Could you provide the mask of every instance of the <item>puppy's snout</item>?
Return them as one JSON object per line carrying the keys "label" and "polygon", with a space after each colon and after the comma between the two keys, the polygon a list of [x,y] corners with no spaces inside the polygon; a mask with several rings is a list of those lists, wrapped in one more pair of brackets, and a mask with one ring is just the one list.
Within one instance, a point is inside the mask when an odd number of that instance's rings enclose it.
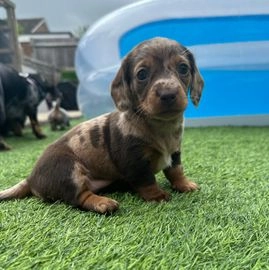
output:
{"label": "puppy's snout", "polygon": [[158,96],[160,100],[163,105],[171,105],[175,102],[176,102],[178,91],[178,90],[174,88],[175,89],[158,89],[156,92],[157,98]]}
{"label": "puppy's snout", "polygon": [[178,87],[179,87],[178,83],[174,80],[170,79],[163,79],[158,81],[157,81],[155,85],[155,91],[156,95],[159,99],[162,105],[171,105],[176,102],[179,90]]}

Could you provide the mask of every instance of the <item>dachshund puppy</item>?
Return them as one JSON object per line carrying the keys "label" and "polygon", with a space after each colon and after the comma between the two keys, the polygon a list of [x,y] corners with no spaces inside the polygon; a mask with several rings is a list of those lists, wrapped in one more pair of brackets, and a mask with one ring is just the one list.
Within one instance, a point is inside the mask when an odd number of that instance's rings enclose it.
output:
{"label": "dachshund puppy", "polygon": [[56,129],[64,130],[65,128],[70,126],[70,124],[69,117],[67,113],[64,109],[60,107],[61,99],[62,98],[58,98],[56,101],[56,103],[53,109],[49,112],[48,119],[51,126],[51,130],[54,131],[58,130]]}
{"label": "dachshund puppy", "polygon": [[196,66],[194,58],[190,51],[175,41],[163,38],[155,38],[144,42],[133,49],[125,58],[111,85],[111,94],[118,110],[98,117],[82,123],[72,129],[59,139],[48,147],[37,162],[30,176],[25,180],[7,190],[0,192],[0,199],[22,198],[30,195],[34,195],[46,201],[55,201],[59,200],[76,207],[101,213],[110,213],[116,210],[119,206],[118,202],[105,196],[97,195],[98,191],[112,184],[118,187],[125,183],[142,198],[146,201],[169,201],[169,194],[157,185],[155,174],[162,170],[174,190],[181,192],[187,192],[195,190],[199,187],[184,175],[181,160],[181,152],[180,148],[183,130],[183,115],[188,103],[188,91],[194,105],[198,106],[203,86],[203,80]]}

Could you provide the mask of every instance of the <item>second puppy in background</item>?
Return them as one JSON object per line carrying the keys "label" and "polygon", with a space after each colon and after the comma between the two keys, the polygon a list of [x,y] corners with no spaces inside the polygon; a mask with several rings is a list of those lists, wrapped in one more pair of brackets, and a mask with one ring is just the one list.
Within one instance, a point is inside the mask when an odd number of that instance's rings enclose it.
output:
{"label": "second puppy in background", "polygon": [[60,130],[64,130],[65,128],[70,126],[70,124],[69,117],[67,113],[64,109],[60,107],[61,99],[62,98],[57,98],[56,102],[53,109],[49,112],[48,119],[51,126],[51,130],[53,131]]}

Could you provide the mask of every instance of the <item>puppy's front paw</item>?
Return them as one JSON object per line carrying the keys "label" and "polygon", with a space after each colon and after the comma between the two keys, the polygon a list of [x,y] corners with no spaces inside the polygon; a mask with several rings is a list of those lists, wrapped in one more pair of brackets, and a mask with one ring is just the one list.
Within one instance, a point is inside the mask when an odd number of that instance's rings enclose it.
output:
{"label": "puppy's front paw", "polygon": [[158,202],[165,201],[169,201],[170,199],[170,194],[165,191],[164,191],[160,189],[159,192],[154,193],[150,194],[149,194],[143,198],[147,201],[154,201]]}
{"label": "puppy's front paw", "polygon": [[115,212],[119,207],[119,203],[115,200],[106,197],[102,197],[100,196],[98,201],[94,206],[94,211],[95,211],[102,214],[111,213]]}
{"label": "puppy's front paw", "polygon": [[172,188],[177,191],[182,192],[189,192],[194,191],[199,189],[199,187],[196,183],[189,180],[185,178],[183,179],[185,180],[176,181],[178,182],[173,183]]}
{"label": "puppy's front paw", "polygon": [[159,188],[154,185],[155,186],[151,186],[140,188],[138,191],[139,195],[146,201],[157,201],[155,202],[168,201],[170,198],[170,194],[163,190]]}

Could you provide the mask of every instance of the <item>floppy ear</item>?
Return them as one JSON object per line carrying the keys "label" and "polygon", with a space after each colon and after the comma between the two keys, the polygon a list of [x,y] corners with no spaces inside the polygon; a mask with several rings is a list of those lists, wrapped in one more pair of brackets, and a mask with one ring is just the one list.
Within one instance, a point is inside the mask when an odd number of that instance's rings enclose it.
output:
{"label": "floppy ear", "polygon": [[130,100],[129,77],[129,69],[128,60],[124,59],[119,70],[118,71],[111,85],[111,95],[118,110],[123,111],[127,111],[131,106]]}
{"label": "floppy ear", "polygon": [[192,69],[192,78],[190,86],[190,95],[192,102],[195,106],[198,106],[201,96],[204,85],[204,81],[196,65],[195,60],[192,54],[190,53],[189,52],[188,58],[189,58]]}

